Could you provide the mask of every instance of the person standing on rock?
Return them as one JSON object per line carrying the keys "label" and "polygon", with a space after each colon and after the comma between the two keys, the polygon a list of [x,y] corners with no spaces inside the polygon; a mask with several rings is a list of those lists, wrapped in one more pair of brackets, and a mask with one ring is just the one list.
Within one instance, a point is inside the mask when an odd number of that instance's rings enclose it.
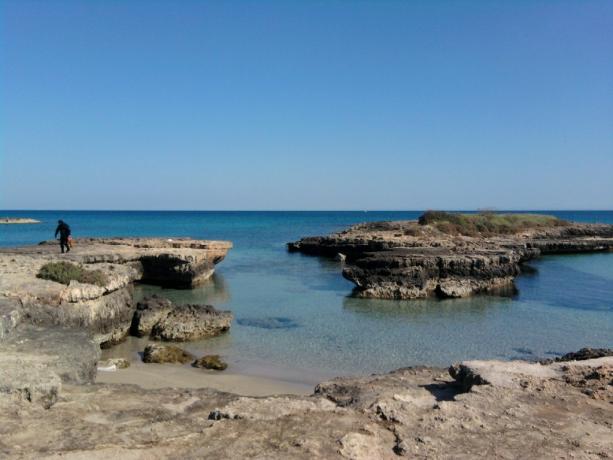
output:
{"label": "person standing on rock", "polygon": [[69,239],[71,234],[71,230],[69,226],[62,220],[58,220],[58,225],[55,232],[56,239],[59,233],[60,238],[59,240],[61,249],[61,253],[68,252],[70,251]]}

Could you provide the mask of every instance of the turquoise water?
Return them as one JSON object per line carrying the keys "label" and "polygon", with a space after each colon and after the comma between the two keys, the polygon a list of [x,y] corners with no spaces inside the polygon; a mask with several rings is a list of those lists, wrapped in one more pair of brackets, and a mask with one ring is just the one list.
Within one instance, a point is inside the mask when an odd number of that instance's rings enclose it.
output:
{"label": "turquoise water", "polygon": [[[232,240],[235,247],[218,267],[215,277],[206,285],[191,291],[167,290],[143,286],[138,288],[138,295],[161,293],[176,301],[208,303],[234,312],[236,320],[229,335],[219,338],[187,345],[194,352],[220,352],[235,369],[277,369],[280,376],[309,373],[314,376],[378,372],[415,364],[446,365],[454,361],[471,358],[496,358],[507,359],[552,356],[585,346],[613,347],[613,253],[547,257],[532,264],[536,271],[517,278],[519,294],[513,298],[483,296],[456,300],[387,301],[350,298],[353,285],[342,278],[340,266],[334,261],[287,253],[285,243],[307,235],[325,234],[362,221],[416,218],[421,212],[54,212],[0,212],[0,216],[26,216],[44,221],[38,225],[0,226],[0,246],[31,244],[52,237],[56,220],[61,217],[70,224],[75,236],[184,236]],[[613,212],[547,212],[579,221],[613,223]]]}

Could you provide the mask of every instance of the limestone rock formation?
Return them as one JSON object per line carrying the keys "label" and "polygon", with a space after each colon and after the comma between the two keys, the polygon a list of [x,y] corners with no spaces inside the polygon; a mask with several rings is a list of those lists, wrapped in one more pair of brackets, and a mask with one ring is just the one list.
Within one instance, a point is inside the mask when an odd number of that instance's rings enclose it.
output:
{"label": "limestone rock formation", "polygon": [[231,313],[227,311],[220,311],[211,306],[205,305],[180,305],[175,307],[168,314],[160,319],[153,327],[151,331],[151,337],[158,340],[169,341],[190,341],[219,335],[229,330],[233,317]]}
{"label": "limestone rock formation", "polygon": [[312,396],[275,396],[251,398],[205,389],[175,389],[146,390],[130,385],[64,385],[51,410],[25,400],[0,394],[0,455],[12,458],[202,458],[212,456],[223,458],[313,459],[482,458],[574,458],[597,459],[608,458],[613,450],[613,387],[610,383],[613,358],[605,358],[540,365],[532,363],[468,362],[456,367],[467,369],[479,384],[465,385],[461,376],[459,383],[444,370],[426,367],[401,369],[385,374],[353,378],[344,377],[320,384]]}
{"label": "limestone rock formation", "polygon": [[132,321],[131,333],[138,337],[149,336],[154,339],[168,341],[187,341],[216,336],[229,330],[233,317],[232,313],[227,311],[219,311],[212,306],[204,305],[175,305],[169,300],[154,295],[139,302]]}
{"label": "limestone rock formation", "polygon": [[[129,331],[135,308],[132,289],[133,282],[138,281],[177,287],[190,287],[204,280],[213,272],[215,264],[222,261],[232,243],[220,241],[145,239],[146,238],[126,239],[85,238],[75,240],[75,248],[69,254],[59,255],[56,242],[44,242],[36,246],[0,249],[0,336],[20,317],[40,325],[85,328],[93,334],[97,342],[104,345],[111,345],[123,339]],[[106,274],[107,282],[103,287],[71,281],[68,286],[52,281],[41,279],[36,276],[42,266],[46,263],[61,260],[96,268]]]}
{"label": "limestone rock formation", "polygon": [[57,328],[51,329],[23,324],[12,330],[10,335],[0,341],[0,393],[8,394],[15,398],[39,403],[48,408],[56,401],[63,383],[78,384],[94,383],[96,371],[96,364],[100,355],[100,349],[87,332],[81,330]]}
{"label": "limestone rock formation", "polygon": [[137,337],[148,337],[155,325],[163,318],[167,316],[174,307],[171,301],[165,298],[154,295],[144,299],[138,303],[132,321],[130,332],[133,335]]}
{"label": "limestone rock formation", "polygon": [[308,237],[288,244],[288,251],[333,258],[340,252],[346,256],[343,276],[356,284],[356,296],[395,299],[411,299],[431,296],[448,297],[463,297],[482,292],[515,293],[514,278],[520,274],[522,263],[545,254],[571,253],[604,251],[613,249],[613,225],[595,224],[576,224],[528,229],[520,233],[483,236],[467,236],[446,233],[431,225],[420,225],[415,221],[379,222],[355,225],[344,231],[323,237]]}
{"label": "limestone rock formation", "polygon": [[168,363],[179,363],[184,364],[193,361],[195,357],[188,352],[178,347],[170,345],[150,344],[146,346],[143,355],[143,362],[148,363],[157,363],[161,364]]}

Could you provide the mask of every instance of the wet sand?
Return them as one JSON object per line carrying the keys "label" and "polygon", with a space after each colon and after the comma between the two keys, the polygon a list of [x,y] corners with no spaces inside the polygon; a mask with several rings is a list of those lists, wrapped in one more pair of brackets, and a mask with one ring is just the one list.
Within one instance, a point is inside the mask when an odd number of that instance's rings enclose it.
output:
{"label": "wet sand", "polygon": [[96,383],[135,384],[145,389],[170,387],[187,388],[202,388],[206,387],[247,396],[265,396],[279,394],[289,394],[306,395],[312,393],[314,386],[304,383],[287,381],[280,379],[241,374],[224,371],[212,371],[192,368],[188,366],[168,364],[146,364],[133,362],[129,368],[116,370],[112,372],[106,371],[98,371]]}

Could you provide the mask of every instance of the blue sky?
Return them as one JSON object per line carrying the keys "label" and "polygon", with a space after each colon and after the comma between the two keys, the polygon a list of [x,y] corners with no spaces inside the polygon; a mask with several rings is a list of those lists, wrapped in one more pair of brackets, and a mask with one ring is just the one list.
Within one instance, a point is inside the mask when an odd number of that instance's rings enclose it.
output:
{"label": "blue sky", "polygon": [[609,1],[306,1],[0,1],[0,209],[477,209],[613,209],[613,2]]}

